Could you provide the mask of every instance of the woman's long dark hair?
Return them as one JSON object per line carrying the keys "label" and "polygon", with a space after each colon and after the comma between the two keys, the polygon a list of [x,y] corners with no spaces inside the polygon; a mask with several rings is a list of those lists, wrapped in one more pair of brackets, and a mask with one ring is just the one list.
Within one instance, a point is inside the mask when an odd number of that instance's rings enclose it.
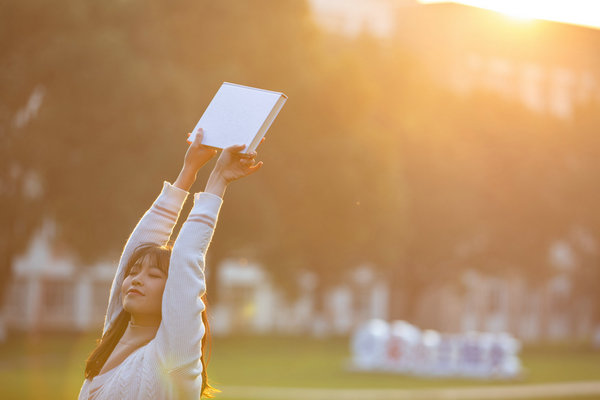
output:
{"label": "woman's long dark hair", "polygon": [[[85,378],[90,379],[98,375],[124,333],[129,323],[131,315],[123,309],[111,326],[97,342],[96,348],[92,352],[86,361]],[[150,256],[159,268],[168,274],[171,252],[172,248],[169,246],[161,246],[151,243],[146,243],[137,247],[128,261],[125,267],[124,276],[127,276],[136,262],[146,256]],[[205,357],[205,346],[207,338],[210,334],[210,329],[207,317],[207,303],[206,293],[201,297],[206,307],[202,313],[202,320],[205,327],[205,333],[201,342],[202,383],[201,393],[201,397],[209,398],[213,398],[215,393],[220,392],[218,389],[214,388],[208,384]]]}

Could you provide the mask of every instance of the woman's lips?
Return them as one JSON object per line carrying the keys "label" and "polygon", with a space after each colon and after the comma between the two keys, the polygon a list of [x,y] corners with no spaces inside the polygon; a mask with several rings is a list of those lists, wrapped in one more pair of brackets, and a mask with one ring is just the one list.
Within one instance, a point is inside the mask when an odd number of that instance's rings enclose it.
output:
{"label": "woman's lips", "polygon": [[140,292],[134,289],[130,289],[127,293],[127,295],[131,295],[129,294],[135,295],[140,295],[140,296],[144,295]]}

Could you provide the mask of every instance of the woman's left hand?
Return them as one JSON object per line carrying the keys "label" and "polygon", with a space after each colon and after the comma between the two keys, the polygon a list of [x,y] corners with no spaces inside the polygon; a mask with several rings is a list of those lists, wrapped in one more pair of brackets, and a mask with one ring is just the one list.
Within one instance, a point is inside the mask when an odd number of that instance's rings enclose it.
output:
{"label": "woman's left hand", "polygon": [[211,175],[215,175],[224,180],[226,184],[256,172],[262,167],[263,163],[262,161],[255,164],[256,151],[246,154],[240,153],[247,145],[232,145],[224,149],[216,163],[215,167]]}
{"label": "woman's left hand", "polygon": [[[211,159],[217,154],[217,150],[201,144],[203,133],[202,129],[200,128],[197,133],[193,142],[189,147],[185,155],[183,168],[195,174]],[[188,134],[189,137],[192,134]]]}
{"label": "woman's left hand", "polygon": [[[255,164],[256,151],[246,154],[240,153],[247,145],[233,145],[228,147],[224,148],[210,176],[206,186],[205,192],[211,193],[223,198],[224,192],[229,183],[236,180],[254,173],[258,171],[263,165],[262,161]],[[265,140],[264,136],[259,144]]]}

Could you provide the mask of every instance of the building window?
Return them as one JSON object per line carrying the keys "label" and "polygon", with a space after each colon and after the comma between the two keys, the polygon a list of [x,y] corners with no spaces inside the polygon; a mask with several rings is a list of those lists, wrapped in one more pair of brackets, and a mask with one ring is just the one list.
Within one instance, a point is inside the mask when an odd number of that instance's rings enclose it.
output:
{"label": "building window", "polygon": [[5,305],[7,314],[9,318],[20,319],[24,318],[23,314],[26,309],[29,302],[28,293],[29,286],[27,281],[18,279],[20,280],[14,280],[8,291],[8,295],[6,299]]}
{"label": "building window", "polygon": [[111,286],[110,283],[103,282],[94,282],[92,285],[92,314],[93,323],[99,322],[102,323],[104,319],[106,313],[110,291]]}
{"label": "building window", "polygon": [[570,71],[563,68],[556,68],[551,75],[550,102],[550,111],[554,114],[560,117],[565,118],[571,115],[574,90],[573,83],[574,79],[573,75]]}
{"label": "building window", "polygon": [[544,75],[540,66],[533,64],[527,64],[522,68],[520,82],[521,90],[520,88],[521,97],[525,105],[534,110],[539,112],[544,111],[545,107],[544,93],[545,89],[544,84]]}
{"label": "building window", "polygon": [[224,294],[224,301],[229,306],[232,311],[232,326],[235,331],[247,331],[251,327],[254,317],[256,311],[255,306],[254,297],[255,289],[251,286],[242,285],[228,288]]}
{"label": "building window", "polygon": [[59,281],[50,280],[42,282],[42,291],[40,301],[40,321],[44,327],[67,327],[72,321],[74,314],[74,286],[73,282],[67,281]]}

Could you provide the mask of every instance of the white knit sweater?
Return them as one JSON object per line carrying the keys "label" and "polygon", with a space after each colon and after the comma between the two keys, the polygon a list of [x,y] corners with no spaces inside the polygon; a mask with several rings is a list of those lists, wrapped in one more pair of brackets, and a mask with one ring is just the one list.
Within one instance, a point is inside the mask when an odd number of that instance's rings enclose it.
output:
{"label": "white knit sweater", "polygon": [[[194,205],[173,246],[169,271],[162,299],[162,320],[155,338],[129,355],[119,366],[90,380],[85,380],[79,394],[79,400],[88,400],[92,391],[94,400],[165,399],[200,399],[202,382],[201,343],[205,330],[201,316],[205,306],[200,297],[205,293],[204,264],[206,252],[212,238],[222,200],[218,195],[203,192],[194,194]],[[124,279],[124,269],[130,256],[138,245],[149,242],[164,245],[168,242],[188,193],[165,181],[161,193],[136,226],[125,246],[112,284],[103,333],[108,329],[122,310],[121,286]]]}

